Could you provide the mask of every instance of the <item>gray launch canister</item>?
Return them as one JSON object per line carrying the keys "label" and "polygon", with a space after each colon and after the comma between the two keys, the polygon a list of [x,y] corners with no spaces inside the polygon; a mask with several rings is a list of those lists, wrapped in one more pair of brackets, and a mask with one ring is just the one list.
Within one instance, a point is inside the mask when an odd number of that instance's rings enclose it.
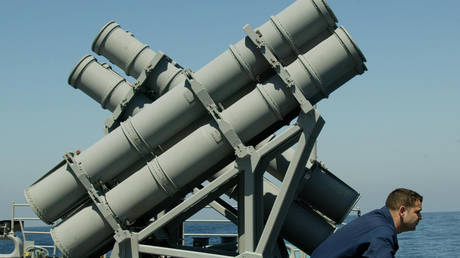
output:
{"label": "gray launch canister", "polygon": [[[84,151],[78,157],[80,166],[88,175],[92,182],[106,182],[115,178],[149,154],[162,144],[205,114],[206,110],[200,105],[191,91],[187,88],[180,85],[170,90],[151,104],[146,104],[142,110],[125,121],[117,128]],[[281,60],[288,62],[297,55],[293,47],[300,49],[309,49],[312,44],[330,33],[330,28],[335,28],[335,17],[325,3],[319,0],[301,0],[295,2],[257,29],[263,34],[267,44]],[[196,80],[200,81],[216,102],[225,100],[249,85],[254,84],[255,77],[270,67],[253,44],[246,37],[195,73]],[[67,166],[63,165],[50,172],[25,190],[26,199],[36,214],[46,223],[51,223],[71,211],[83,200],[87,198],[87,194],[68,170]],[[154,52],[144,47],[142,51],[127,52],[125,56],[118,56],[120,41],[116,37],[126,37],[126,32],[115,26],[102,31],[100,37],[105,40],[96,40],[95,47],[101,53],[106,55],[132,75],[137,76],[142,68],[146,66]],[[259,117],[254,120],[254,125],[265,118]],[[290,35],[290,42],[282,35]],[[254,131],[258,131],[260,127],[254,126]],[[249,115],[246,120],[255,119]],[[244,112],[245,115],[253,112]]]}
{"label": "gray launch canister", "polygon": [[[194,179],[220,161],[233,153],[233,149],[221,136],[219,131],[211,124],[207,124],[198,129],[106,193],[106,198],[109,206],[120,221],[133,221],[151,209],[179,189],[190,183]],[[339,28],[329,37],[286,67],[293,80],[305,96],[314,104],[332,92],[354,76],[365,72],[364,57],[347,33],[343,28]],[[222,115],[232,126],[244,142],[251,139],[296,108],[298,104],[292,96],[281,86],[283,82],[277,75],[260,85],[224,111]],[[91,205],[79,211],[52,229],[52,235],[59,248],[66,256],[73,257],[85,256],[96,250],[101,243],[111,238],[113,233],[112,229],[108,226]],[[160,185],[156,179],[158,175],[166,179],[168,185]],[[156,102],[169,95],[169,92],[162,97]],[[144,110],[137,114],[134,118],[142,114]],[[177,162],[179,156],[181,161]]]}

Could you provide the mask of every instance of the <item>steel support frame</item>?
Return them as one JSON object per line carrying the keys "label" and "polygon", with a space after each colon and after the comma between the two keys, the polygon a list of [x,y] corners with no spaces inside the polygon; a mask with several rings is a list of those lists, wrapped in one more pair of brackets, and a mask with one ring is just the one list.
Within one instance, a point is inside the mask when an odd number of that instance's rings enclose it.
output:
{"label": "steel support frame", "polygon": [[[184,72],[191,89],[212,117],[217,124],[219,130],[234,149],[236,154],[235,167],[230,169],[202,189],[155,221],[140,232],[133,235],[129,242],[132,256],[126,257],[139,257],[135,252],[185,257],[210,257],[223,258],[228,256],[153,246],[141,245],[140,241],[172,221],[182,219],[194,213],[221,195],[228,187],[228,182],[238,175],[238,245],[239,257],[273,257],[274,248],[276,244],[278,255],[286,256],[284,241],[278,237],[290,206],[295,197],[299,183],[305,175],[305,167],[312,152],[317,138],[325,122],[317,111],[305,97],[297,87],[287,71],[277,59],[275,55],[265,45],[261,33],[252,29],[250,25],[246,25],[244,29],[250,39],[257,47],[283,81],[300,106],[301,110],[296,124],[257,150],[250,146],[245,146],[230,124],[225,121],[217,105],[203,86],[194,77],[193,73],[187,68]],[[296,143],[297,139],[299,139],[297,148],[282,182],[281,188],[264,226],[263,191],[263,174],[270,160]],[[125,244],[125,249],[130,247]]]}
{"label": "steel support frame", "polygon": [[238,190],[238,245],[239,253],[252,252],[256,251],[256,247],[262,232],[264,223],[263,204],[263,174],[269,162],[277,155],[283,152],[297,141],[299,135],[302,131],[300,127],[296,126],[291,126],[284,132],[256,150],[251,147],[247,147],[247,152],[242,157],[238,157],[235,162],[241,171]]}
{"label": "steel support frame", "polygon": [[261,157],[259,153],[252,148],[249,148],[247,154],[236,161],[241,172],[239,177],[238,192],[238,245],[239,253],[242,253],[246,251],[252,252],[254,251],[263,226],[263,186],[262,184],[264,168],[260,161]]}
{"label": "steel support frame", "polygon": [[[296,125],[290,127],[280,135],[256,151],[251,155],[253,159],[247,158],[238,164],[240,169],[244,170],[240,176],[238,205],[239,213],[239,253],[252,252],[263,255],[263,257],[272,257],[273,247],[283,242],[277,241],[288,210],[290,205],[294,199],[297,191],[298,184],[305,175],[305,167],[312,150],[317,137],[325,122],[314,108],[307,113],[301,113]],[[276,199],[273,207],[263,227],[263,215],[262,184],[263,176],[261,172],[265,171],[268,162],[291,146],[297,142],[297,139],[299,139],[295,155],[289,166],[281,186],[280,192]],[[278,246],[281,253],[284,246]]]}
{"label": "steel support frame", "polygon": [[235,224],[238,224],[238,211],[226,202],[220,198],[218,198],[215,200],[208,204],[211,207],[220,214]]}
{"label": "steel support frame", "polygon": [[[290,92],[299,104],[301,109],[297,124],[302,130],[297,148],[293,158],[284,177],[281,188],[269,215],[260,237],[260,239],[255,239],[258,245],[255,249],[255,253],[261,254],[265,257],[273,256],[273,248],[278,238],[289,208],[295,196],[299,182],[305,175],[305,168],[312,151],[317,138],[325,122],[320,115],[298,88],[285,67],[277,60],[276,56],[265,43],[261,31],[254,31],[250,25],[245,25],[243,29],[251,40],[285,84],[285,86]],[[298,52],[290,38],[285,36],[291,47],[297,54]],[[258,179],[255,180],[249,177],[249,180],[253,180],[257,183],[253,186],[259,189]],[[304,64],[301,54],[297,58]],[[251,250],[253,246],[250,245],[244,248]],[[254,205],[244,205],[244,207],[254,207]],[[322,90],[319,83],[316,83],[320,90]],[[246,195],[248,193],[240,193],[240,196]],[[247,198],[246,199],[253,201],[255,199]],[[261,205],[257,205],[258,210]],[[283,246],[278,246],[281,250]],[[255,232],[259,232],[256,228]]]}
{"label": "steel support frame", "polygon": [[185,218],[195,213],[187,212],[191,209],[198,210],[205,206],[210,202],[215,199],[219,196],[230,187],[234,184],[229,185],[227,184],[232,182],[230,181],[237,176],[239,172],[236,168],[232,168],[227,171],[221,176],[211,182],[202,189],[198,191],[189,198],[169,211],[163,216],[159,218],[153,222],[148,226],[138,233],[138,240],[141,241],[148,237],[148,236],[180,216],[183,216],[185,212]]}
{"label": "steel support frame", "polygon": [[[137,233],[131,233],[129,237],[121,241],[117,241],[114,247],[115,252],[112,253],[111,257],[130,258],[138,258],[140,253],[148,253],[162,255],[169,255],[169,253],[181,253],[180,257],[197,257],[196,254],[204,254],[201,252],[184,250],[152,246],[145,245],[141,245],[140,242],[163,227],[170,223],[174,223],[177,219],[178,222],[184,220],[196,212],[221,195],[229,188],[234,186],[235,182],[234,178],[238,175],[239,171],[235,168],[233,168],[228,170],[221,176],[204,187],[203,189],[199,190],[189,198],[169,211],[164,214],[141,231]],[[230,257],[214,254],[206,254],[206,256],[198,256],[201,257]]]}
{"label": "steel support frame", "polygon": [[[225,201],[223,200],[219,197],[207,204],[217,212],[226,218],[231,222],[237,225],[238,223],[238,219],[237,210]],[[193,189],[193,193],[197,193],[199,190],[203,188],[203,186],[201,186],[201,187]]]}
{"label": "steel support frame", "polygon": [[174,257],[194,258],[198,257],[203,258],[231,258],[232,256],[213,254],[195,251],[186,250],[171,248],[155,246],[145,245],[140,244],[139,247],[139,252],[144,253],[159,255],[164,255]]}
{"label": "steel support frame", "polygon": [[301,113],[298,119],[297,123],[302,129],[296,151],[282,182],[279,193],[269,215],[255,252],[261,254],[265,257],[270,257],[273,249],[272,249],[276,242],[287,214],[289,208],[296,195],[299,183],[306,173],[305,167],[313,148],[315,142],[325,122],[324,121],[316,110],[312,109],[309,113]]}
{"label": "steel support frame", "polygon": [[[316,123],[307,125],[305,124],[315,122],[311,119],[304,122],[300,117],[298,123],[291,126],[282,133],[264,145],[245,156],[239,161],[234,162],[235,167],[230,168],[220,176],[201,189],[196,189],[191,197],[169,211],[138,233],[131,233],[131,238],[127,238],[116,243],[116,252],[111,257],[118,257],[117,253],[125,255],[120,257],[138,258],[138,252],[162,255],[169,255],[174,254],[181,257],[194,257],[198,254],[206,255],[198,257],[230,257],[220,255],[194,251],[170,248],[143,245],[139,243],[169,223],[179,223],[187,218],[206,205],[212,203],[216,204],[219,196],[234,185],[235,178],[239,176],[239,187],[238,194],[247,196],[239,206],[238,224],[243,224],[244,236],[239,236],[239,244],[247,247],[251,246],[254,250],[239,249],[240,257],[246,257],[250,255],[256,257],[269,257],[270,250],[265,252],[256,249],[265,238],[263,232],[271,232],[271,238],[267,238],[267,242],[272,247],[277,244],[279,231],[288,209],[281,208],[289,205],[295,195],[295,191],[289,187],[294,187],[291,181],[300,182],[293,179],[303,177],[299,173],[304,169],[298,169],[294,171],[293,167],[303,168],[312,149],[297,147],[298,157],[300,152],[304,158],[304,162],[292,162],[287,172],[279,196],[284,192],[284,196],[277,198],[269,218],[279,224],[275,228],[275,223],[267,221],[265,229],[263,225],[262,173],[265,169],[268,161],[277,155],[283,152],[298,141],[299,137],[305,139],[310,138],[309,143],[314,143],[323,123]],[[291,192],[292,198],[288,204],[285,200],[286,192]],[[258,183],[259,192],[251,187]],[[291,184],[284,183],[290,177]],[[277,201],[279,209],[274,213]],[[259,218],[255,225],[253,217]],[[243,166],[253,166],[251,170]],[[296,177],[292,176],[295,171],[298,175]],[[317,115],[317,121],[323,121]],[[258,213],[258,217],[250,214]],[[305,136],[305,131],[311,132]],[[248,172],[240,170],[245,168]],[[316,110],[311,112],[317,114]],[[242,183],[242,179],[247,181]],[[298,143],[305,146],[306,144]]]}

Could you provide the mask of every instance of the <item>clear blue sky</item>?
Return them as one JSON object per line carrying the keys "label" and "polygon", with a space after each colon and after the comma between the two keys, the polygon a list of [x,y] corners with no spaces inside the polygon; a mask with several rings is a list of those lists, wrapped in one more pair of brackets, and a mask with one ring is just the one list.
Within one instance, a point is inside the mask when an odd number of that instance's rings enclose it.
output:
{"label": "clear blue sky", "polygon": [[[331,0],[328,2],[339,20],[339,24],[345,26],[366,56],[369,72],[355,78],[319,104],[319,110],[327,121],[319,140],[319,157],[334,173],[361,193],[362,197],[358,205],[365,211],[382,206],[386,195],[396,187],[409,187],[424,195],[424,210],[429,211],[460,210],[460,167],[458,160],[460,153],[460,89],[459,84],[460,36],[459,1],[451,0],[439,1],[413,0],[409,1]],[[1,80],[0,109],[1,118],[0,135],[1,184],[0,189],[0,218],[9,218],[9,201],[24,202],[23,190],[58,163],[65,152],[86,148],[103,136],[103,123],[109,113],[81,92],[67,85],[68,75],[80,58],[89,53],[92,41],[99,30],[107,21],[114,20],[154,50],[161,50],[185,67],[197,70],[244,36],[242,27],[249,23],[255,28],[289,5],[292,1],[203,1],[21,1],[5,1],[0,10],[0,22],[2,29],[0,40],[0,70]]]}

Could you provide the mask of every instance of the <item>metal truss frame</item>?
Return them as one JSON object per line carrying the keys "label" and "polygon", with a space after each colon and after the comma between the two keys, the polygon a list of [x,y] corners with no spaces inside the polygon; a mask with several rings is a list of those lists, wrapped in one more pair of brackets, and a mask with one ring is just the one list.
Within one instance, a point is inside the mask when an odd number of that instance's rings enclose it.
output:
{"label": "metal truss frame", "polygon": [[[131,232],[122,229],[113,215],[99,196],[90,186],[86,187],[90,195],[94,195],[93,201],[107,220],[116,231],[115,238],[116,242],[111,257],[138,258],[140,253],[144,253],[177,257],[195,257],[218,258],[234,257],[227,254],[203,249],[185,248],[172,248],[140,244],[143,240],[171,223],[180,223],[207,205],[212,207],[238,225],[238,257],[287,257],[287,251],[283,241],[279,235],[290,206],[295,197],[299,183],[306,173],[305,167],[311,154],[318,136],[325,122],[318,112],[305,97],[297,87],[287,71],[265,44],[261,33],[246,25],[244,29],[250,39],[260,51],[283,81],[288,90],[294,97],[300,105],[300,112],[296,124],[290,126],[283,132],[269,141],[262,144],[256,149],[251,146],[245,146],[231,125],[223,117],[220,109],[203,86],[195,78],[191,70],[185,69],[184,73],[189,86],[216,123],[218,128],[224,137],[235,150],[236,159],[231,167],[201,189],[195,188],[191,196],[173,208],[158,215],[156,220],[151,223],[139,232]],[[297,143],[296,150],[281,184],[279,193],[276,198],[267,220],[264,222],[263,195],[263,175],[270,161],[276,156]],[[218,197],[236,185],[238,190],[238,211],[235,210]],[[76,173],[78,178],[83,180],[84,185],[90,184],[81,173]],[[68,158],[69,165],[73,165],[73,160]]]}

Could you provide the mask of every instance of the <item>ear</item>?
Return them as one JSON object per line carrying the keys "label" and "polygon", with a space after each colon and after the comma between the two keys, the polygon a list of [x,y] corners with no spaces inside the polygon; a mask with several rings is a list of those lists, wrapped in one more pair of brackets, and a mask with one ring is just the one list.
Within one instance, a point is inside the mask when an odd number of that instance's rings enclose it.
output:
{"label": "ear", "polygon": [[404,215],[406,211],[407,210],[405,206],[400,206],[399,210],[399,214],[400,216],[404,216]]}

